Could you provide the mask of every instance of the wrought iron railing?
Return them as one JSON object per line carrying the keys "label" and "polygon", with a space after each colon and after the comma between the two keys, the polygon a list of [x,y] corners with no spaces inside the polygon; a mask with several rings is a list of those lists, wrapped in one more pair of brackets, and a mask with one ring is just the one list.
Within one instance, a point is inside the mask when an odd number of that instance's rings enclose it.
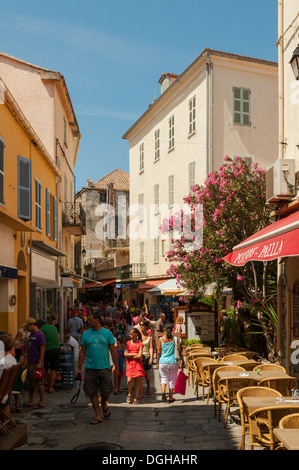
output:
{"label": "wrought iron railing", "polygon": [[146,265],[143,263],[135,263],[126,265],[123,266],[117,267],[117,280],[127,280],[140,279],[146,277]]}
{"label": "wrought iron railing", "polygon": [[66,226],[80,226],[84,232],[85,234],[86,226],[86,213],[81,204],[77,203],[65,202],[64,204],[63,219],[63,225]]}

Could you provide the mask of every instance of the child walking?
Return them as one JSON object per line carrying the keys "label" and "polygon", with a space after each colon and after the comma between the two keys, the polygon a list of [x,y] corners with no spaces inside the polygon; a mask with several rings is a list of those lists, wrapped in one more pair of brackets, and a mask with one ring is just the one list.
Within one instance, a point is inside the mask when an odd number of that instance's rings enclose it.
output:
{"label": "child walking", "polygon": [[145,375],[142,363],[143,346],[141,334],[137,328],[130,329],[130,340],[127,341],[125,353],[124,354],[126,358],[126,371],[128,390],[127,403],[131,402],[132,393],[132,389],[133,379],[135,380],[135,396],[133,404],[136,405],[138,404],[138,396],[142,386],[142,379]]}
{"label": "child walking", "polygon": [[114,385],[115,389],[114,394],[122,393],[121,392],[121,378],[124,377],[124,346],[119,339],[118,341],[117,339],[117,348],[118,360],[119,370],[119,374],[118,376],[114,378]]}

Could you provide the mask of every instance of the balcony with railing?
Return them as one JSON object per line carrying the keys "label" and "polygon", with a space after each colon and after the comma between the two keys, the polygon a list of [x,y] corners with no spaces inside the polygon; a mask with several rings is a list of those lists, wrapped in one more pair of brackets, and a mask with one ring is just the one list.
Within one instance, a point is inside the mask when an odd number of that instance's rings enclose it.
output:
{"label": "balcony with railing", "polygon": [[81,235],[86,234],[86,213],[81,204],[77,203],[66,202],[64,203],[63,216],[63,226],[67,229],[70,234],[75,235]]}
{"label": "balcony with railing", "polygon": [[116,276],[118,281],[133,280],[137,280],[144,279],[146,276],[146,264],[142,263],[132,263],[134,264],[130,264],[117,267],[117,269]]}

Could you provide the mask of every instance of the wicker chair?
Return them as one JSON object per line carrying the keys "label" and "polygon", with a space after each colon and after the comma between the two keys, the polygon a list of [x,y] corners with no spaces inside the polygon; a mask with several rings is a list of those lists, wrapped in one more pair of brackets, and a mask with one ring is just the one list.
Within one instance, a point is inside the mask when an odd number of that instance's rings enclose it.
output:
{"label": "wicker chair", "polygon": [[298,412],[296,413],[290,414],[282,418],[279,423],[279,428],[295,429],[299,429],[299,414]]}
{"label": "wicker chair", "polygon": [[284,406],[266,407],[260,408],[250,413],[248,417],[249,421],[250,437],[250,449],[253,450],[255,446],[263,446],[261,447],[269,446],[270,450],[274,450],[277,443],[276,439],[273,432],[274,428],[280,427],[278,426],[283,417],[295,413],[297,410],[290,405],[289,407]]}
{"label": "wicker chair", "polygon": [[243,367],[246,371],[252,371],[259,367],[259,363],[253,362],[249,359],[246,361],[238,363],[238,367],[239,366]]}
{"label": "wicker chair", "polygon": [[258,365],[252,370],[260,369],[261,371],[263,370],[267,371],[276,370],[280,370],[286,373],[286,369],[283,366],[275,364],[260,364],[262,365]]}
{"label": "wicker chair", "polygon": [[267,387],[253,386],[251,387],[247,387],[240,389],[237,393],[237,399],[239,406],[240,410],[241,426],[241,439],[240,450],[245,450],[245,436],[250,434],[249,425],[248,414],[248,410],[243,401],[243,397],[282,397],[281,393],[273,389]]}
{"label": "wicker chair", "polygon": [[192,379],[192,385],[193,385],[195,389],[194,394],[196,394],[198,399],[198,387],[200,384],[203,388],[203,400],[204,398],[204,390],[205,382],[204,377],[202,373],[202,366],[201,366],[203,362],[211,362],[215,363],[218,362],[214,359],[213,359],[208,356],[202,356],[198,357],[195,357],[193,360],[194,372],[193,370],[195,381],[195,383],[193,377]]}
{"label": "wicker chair", "polygon": [[278,391],[284,396],[291,396],[292,394],[292,390],[297,382],[297,378],[293,377],[273,377],[271,378],[263,379],[257,384],[260,386],[268,387],[274,389]]}
{"label": "wicker chair", "polygon": [[240,354],[231,354],[223,357],[222,360],[223,362],[228,361],[244,361],[249,359]]}
{"label": "wicker chair", "polygon": [[224,427],[226,427],[229,413],[231,406],[238,403],[237,397],[237,393],[241,388],[254,386],[255,382],[254,378],[245,377],[241,377],[231,376],[233,377],[221,378],[218,380],[219,398],[218,402],[219,408],[219,414],[220,416],[222,403],[226,403],[226,409],[225,422]]}
{"label": "wicker chair", "polygon": [[192,388],[194,385],[195,368],[193,363],[196,358],[200,358],[203,357],[208,359],[213,357],[212,356],[211,352],[207,351],[202,348],[201,347],[199,352],[199,350],[192,351],[192,353],[187,354],[186,363],[187,361],[188,379],[188,384],[190,384],[190,374],[192,378]]}
{"label": "wicker chair", "polygon": [[[214,415],[216,418],[216,413],[217,401],[219,406],[220,395],[220,391],[218,387],[219,379],[218,372],[225,371],[223,372],[237,371],[241,372],[245,372],[244,368],[237,366],[233,366],[225,365],[216,369],[213,374],[213,380],[212,378],[213,387],[214,407]],[[218,407],[218,419],[220,422],[220,407]]]}
{"label": "wicker chair", "polygon": [[[206,387],[208,387],[207,398],[207,405],[209,402],[210,396],[213,389],[213,375],[216,369],[223,367],[223,365],[217,361],[216,360],[216,364],[207,364],[203,366],[202,367],[202,373],[204,377],[205,388]],[[203,398],[204,400],[204,396],[203,394]]]}

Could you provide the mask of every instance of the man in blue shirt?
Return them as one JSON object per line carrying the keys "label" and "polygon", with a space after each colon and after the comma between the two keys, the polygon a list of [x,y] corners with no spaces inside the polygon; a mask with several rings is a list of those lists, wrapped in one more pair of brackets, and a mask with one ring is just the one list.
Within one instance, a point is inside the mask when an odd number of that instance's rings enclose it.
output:
{"label": "man in blue shirt", "polygon": [[83,334],[81,340],[78,367],[76,376],[82,375],[82,367],[85,359],[84,392],[89,396],[96,416],[94,420],[90,421],[90,424],[97,424],[102,422],[99,402],[98,397],[98,391],[101,395],[101,402],[104,418],[110,416],[110,411],[107,402],[110,394],[113,389],[111,377],[111,367],[109,357],[109,351],[115,365],[114,376],[118,376],[119,371],[118,362],[118,357],[114,338],[111,332],[107,329],[102,327],[101,322],[101,315],[95,311],[88,314],[88,322],[90,326]]}

